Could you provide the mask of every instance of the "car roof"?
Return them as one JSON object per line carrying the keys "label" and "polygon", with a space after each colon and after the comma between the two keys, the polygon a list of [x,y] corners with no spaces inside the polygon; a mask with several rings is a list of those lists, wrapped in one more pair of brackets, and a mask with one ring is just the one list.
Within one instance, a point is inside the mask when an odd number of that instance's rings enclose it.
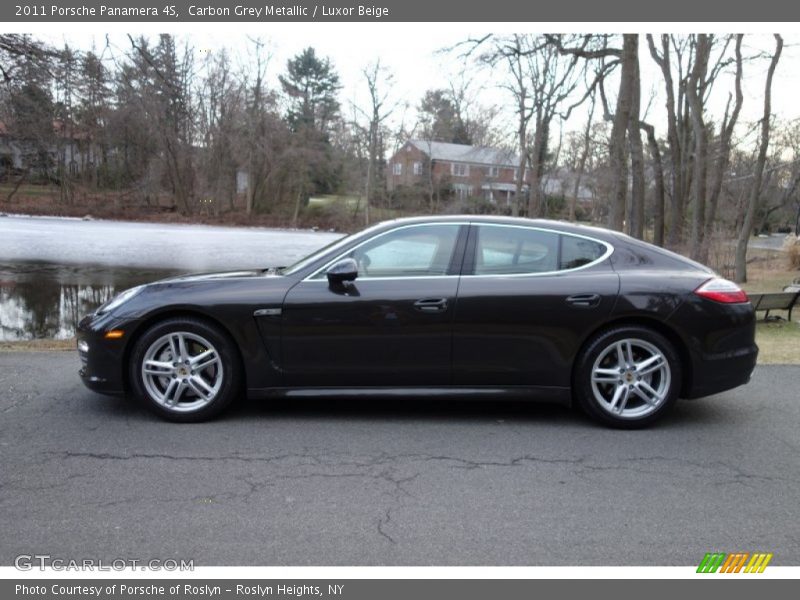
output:
{"label": "car roof", "polygon": [[532,219],[520,217],[485,215],[454,214],[456,215],[444,215],[409,217],[394,219],[377,224],[377,228],[392,228],[405,225],[427,223],[445,223],[460,222],[478,224],[498,224],[546,228],[563,232],[597,237],[605,241],[617,239],[616,232],[600,227],[550,219]]}

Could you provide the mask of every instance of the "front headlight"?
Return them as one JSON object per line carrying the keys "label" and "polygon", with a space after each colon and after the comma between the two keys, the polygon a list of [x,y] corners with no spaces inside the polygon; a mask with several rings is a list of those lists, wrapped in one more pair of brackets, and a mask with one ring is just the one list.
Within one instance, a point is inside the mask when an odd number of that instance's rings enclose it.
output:
{"label": "front headlight", "polygon": [[138,286],[126,290],[117,295],[99,307],[96,312],[98,314],[106,313],[114,310],[141,292],[144,286]]}

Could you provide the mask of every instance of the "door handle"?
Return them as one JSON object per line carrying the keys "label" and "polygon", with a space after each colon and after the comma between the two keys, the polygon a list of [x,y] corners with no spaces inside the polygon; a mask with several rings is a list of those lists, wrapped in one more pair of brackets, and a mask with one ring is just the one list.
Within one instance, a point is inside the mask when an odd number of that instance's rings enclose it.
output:
{"label": "door handle", "polygon": [[584,293],[582,294],[578,294],[572,295],[566,298],[566,302],[571,305],[576,307],[587,308],[595,307],[599,305],[601,299],[600,295],[591,293]]}
{"label": "door handle", "polygon": [[422,299],[415,302],[414,307],[419,311],[428,313],[441,312],[445,311],[447,308],[447,299],[441,298],[443,299]]}

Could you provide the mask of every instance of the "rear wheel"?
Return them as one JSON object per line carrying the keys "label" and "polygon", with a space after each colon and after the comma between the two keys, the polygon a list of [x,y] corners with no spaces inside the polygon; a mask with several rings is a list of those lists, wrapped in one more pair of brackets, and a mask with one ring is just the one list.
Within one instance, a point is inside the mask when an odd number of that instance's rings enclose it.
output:
{"label": "rear wheel", "polygon": [[681,364],[673,345],[662,335],[646,327],[634,326],[623,326],[604,331],[590,340],[579,355],[574,376],[573,388],[576,401],[591,418],[612,426],[622,428],[635,428],[647,426],[662,417],[671,407],[677,399],[681,384]]}
{"label": "rear wheel", "polygon": [[202,320],[191,318],[173,318],[155,324],[138,339],[131,354],[130,379],[134,392],[150,409],[163,418],[178,422],[197,422],[214,417],[230,404],[238,393],[241,379],[241,368],[233,341],[217,327]]}

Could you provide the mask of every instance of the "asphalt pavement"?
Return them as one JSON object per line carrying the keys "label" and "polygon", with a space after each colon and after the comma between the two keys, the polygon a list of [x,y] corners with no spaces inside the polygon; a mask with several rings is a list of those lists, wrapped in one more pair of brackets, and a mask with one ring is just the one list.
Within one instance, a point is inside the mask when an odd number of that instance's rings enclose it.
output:
{"label": "asphalt pavement", "polygon": [[77,377],[78,359],[74,352],[0,353],[0,564],[10,565],[18,554],[46,554],[64,559],[191,559],[200,565],[694,565],[708,552],[773,551],[775,565],[800,565],[800,366],[761,366],[749,385],[705,400],[681,402],[663,423],[649,430],[629,432],[602,429],[563,407],[526,403],[396,400],[241,402],[221,420],[197,425],[176,425],[160,421],[129,400],[99,396],[85,389]]}

